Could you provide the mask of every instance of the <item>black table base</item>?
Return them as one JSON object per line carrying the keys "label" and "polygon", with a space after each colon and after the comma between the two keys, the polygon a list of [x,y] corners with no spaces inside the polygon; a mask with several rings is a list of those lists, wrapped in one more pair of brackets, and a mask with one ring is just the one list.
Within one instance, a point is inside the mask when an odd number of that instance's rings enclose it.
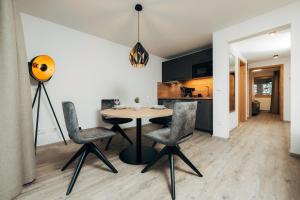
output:
{"label": "black table base", "polygon": [[152,161],[155,157],[157,153],[157,152],[154,148],[147,146],[142,146],[141,149],[141,157],[137,156],[137,146],[133,145],[123,150],[119,155],[120,159],[124,162],[128,164],[138,165],[142,164],[146,164]]}
{"label": "black table base", "polygon": [[120,159],[124,162],[130,164],[136,165],[145,164],[151,162],[155,157],[157,153],[157,152],[154,148],[147,146],[142,146],[142,122],[141,118],[137,118],[136,121],[136,145],[131,146],[123,150],[119,155]]}

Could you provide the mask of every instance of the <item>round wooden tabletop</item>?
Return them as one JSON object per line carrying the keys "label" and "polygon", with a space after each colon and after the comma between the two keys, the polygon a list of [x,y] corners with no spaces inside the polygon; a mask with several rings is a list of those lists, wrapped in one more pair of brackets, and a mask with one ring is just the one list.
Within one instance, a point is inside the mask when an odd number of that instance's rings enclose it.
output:
{"label": "round wooden tabletop", "polygon": [[131,108],[128,108],[124,109],[108,109],[102,110],[100,111],[103,116],[111,117],[124,118],[148,118],[163,117],[172,115],[173,110],[171,109],[157,109],[147,108],[143,108],[136,110],[135,110]]}

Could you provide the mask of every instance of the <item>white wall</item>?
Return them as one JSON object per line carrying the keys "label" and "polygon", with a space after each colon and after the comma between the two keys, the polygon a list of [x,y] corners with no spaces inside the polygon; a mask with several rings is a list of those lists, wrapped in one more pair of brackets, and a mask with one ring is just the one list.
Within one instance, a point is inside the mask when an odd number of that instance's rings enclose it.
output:
{"label": "white wall", "polygon": [[[230,46],[230,52],[235,58],[235,110],[234,112],[230,112],[229,119],[229,130],[232,130],[238,126],[238,122],[239,116],[238,117],[239,111],[239,70],[240,66],[239,63],[241,59],[247,66],[247,61],[243,55],[236,49],[233,48],[231,44]],[[249,106],[247,105],[246,105],[247,107]],[[248,96],[248,93],[247,94]]]}
{"label": "white wall", "polygon": [[[51,99],[61,125],[62,125],[65,136],[67,136],[61,105],[62,101],[70,100],[74,102],[76,107],[80,125],[84,128],[94,127],[102,124],[99,110],[102,98],[113,98],[118,96],[123,104],[132,105],[135,97],[140,97],[142,102],[148,102],[155,105],[157,96],[156,86],[158,81],[161,81],[161,63],[163,59],[152,54],[147,65],[144,69],[138,69],[131,67],[128,57],[130,48],[84,33],[31,16],[23,14],[21,16],[23,24],[28,61],[37,55],[44,54],[50,55],[56,62],[57,69],[55,74],[51,80],[45,84]],[[54,119],[51,115],[50,109],[46,101],[45,95],[42,95],[42,99],[38,143],[39,145],[61,141],[60,135],[55,123]],[[35,91],[37,86],[32,86],[32,95]],[[135,125],[134,122],[129,125]]]}
{"label": "white wall", "polygon": [[257,17],[251,19],[244,22],[213,33],[213,59],[214,67],[213,65],[214,75],[214,95],[213,104],[214,102],[213,121],[214,135],[220,137],[225,138],[229,137],[230,116],[228,103],[229,99],[229,64],[228,60],[229,50],[229,43],[241,39],[257,34],[269,31],[271,29],[282,26],[289,25],[291,26],[291,103],[291,137],[290,152],[300,154],[300,125],[299,121],[300,117],[300,95],[298,91],[300,83],[300,37],[299,39],[300,31],[300,2],[296,2]]}
{"label": "white wall", "polygon": [[283,57],[285,58],[271,59],[261,61],[253,62],[249,63],[249,68],[252,68],[266,66],[281,64],[285,65],[284,66],[284,109],[283,107],[284,111],[283,120],[286,121],[290,121],[290,103],[291,101],[290,96],[290,92],[291,88],[290,85],[291,80],[290,67],[290,57]]}

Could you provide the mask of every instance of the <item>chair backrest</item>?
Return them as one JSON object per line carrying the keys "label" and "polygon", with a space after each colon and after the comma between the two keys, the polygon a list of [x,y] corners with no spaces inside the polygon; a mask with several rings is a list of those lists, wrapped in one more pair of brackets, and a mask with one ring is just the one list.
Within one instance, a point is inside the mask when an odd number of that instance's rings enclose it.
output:
{"label": "chair backrest", "polygon": [[189,135],[193,134],[193,132],[195,128],[196,114],[197,107],[197,103],[196,101],[194,102],[179,102],[175,103],[173,111],[172,122],[170,129],[171,127],[171,131],[170,138],[169,136],[170,141],[175,142],[180,140]]}
{"label": "chair backrest", "polygon": [[114,99],[102,99],[101,102],[101,110],[112,108],[115,104],[114,101]]}
{"label": "chair backrest", "polygon": [[170,100],[172,101],[163,101],[163,104],[166,108],[173,109],[176,102],[175,100]]}
{"label": "chair backrest", "polygon": [[62,104],[64,116],[66,126],[69,136],[72,140],[76,140],[81,137],[80,136],[79,126],[76,112],[75,107],[73,103],[68,101],[69,102],[62,102]]}

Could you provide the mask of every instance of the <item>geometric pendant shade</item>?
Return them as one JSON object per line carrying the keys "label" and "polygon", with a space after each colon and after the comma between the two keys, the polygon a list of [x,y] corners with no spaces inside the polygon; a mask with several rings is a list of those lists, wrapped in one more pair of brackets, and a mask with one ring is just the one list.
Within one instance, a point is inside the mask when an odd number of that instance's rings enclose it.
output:
{"label": "geometric pendant shade", "polygon": [[140,42],[137,42],[135,46],[134,46],[130,52],[129,56],[129,60],[130,60],[132,66],[137,68],[141,68],[145,67],[149,59],[149,55],[147,51],[145,49]]}
{"label": "geometric pendant shade", "polygon": [[129,54],[129,59],[131,63],[132,66],[137,68],[141,68],[145,67],[149,59],[149,55],[148,53],[140,42],[139,38],[140,33],[139,28],[139,15],[143,8],[141,4],[136,4],[135,7],[135,9],[138,13],[138,41],[134,47],[132,49]]}

